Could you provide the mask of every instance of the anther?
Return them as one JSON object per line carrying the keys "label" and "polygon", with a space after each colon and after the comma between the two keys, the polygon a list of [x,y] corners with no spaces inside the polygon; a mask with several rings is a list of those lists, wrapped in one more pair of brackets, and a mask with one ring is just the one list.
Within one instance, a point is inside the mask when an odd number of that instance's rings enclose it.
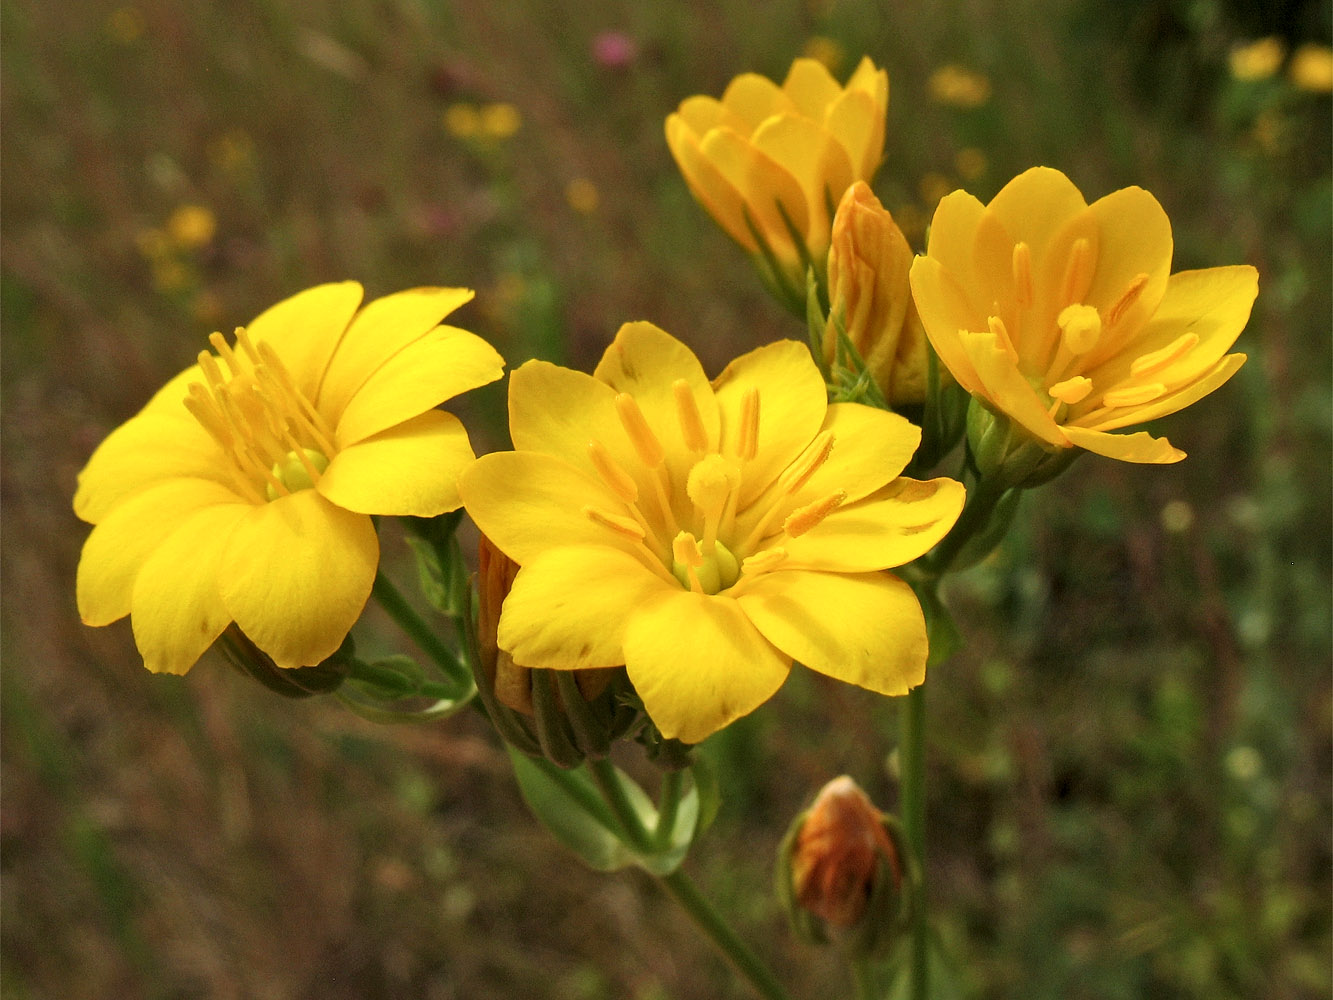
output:
{"label": "anther", "polygon": [[645,531],[639,524],[632,519],[590,506],[584,506],[581,513],[594,522],[636,542],[644,541]]}
{"label": "anther", "polygon": [[1140,357],[1133,362],[1130,369],[1131,376],[1138,378],[1161,371],[1186,355],[1199,343],[1200,337],[1192,332],[1187,332],[1165,347]]}
{"label": "anther", "polygon": [[1029,308],[1032,304],[1034,296],[1032,269],[1031,250],[1027,243],[1020,241],[1014,247],[1012,255],[1012,271],[1017,302],[1018,306],[1023,309]]}
{"label": "anther", "polygon": [[760,402],[758,390],[752,387],[746,390],[742,398],[741,407],[739,433],[737,441],[737,455],[743,461],[750,461],[757,456],[760,413]]}
{"label": "anther", "polygon": [[683,439],[687,447],[694,452],[702,452],[708,449],[708,441],[701,415],[689,383],[684,379],[677,379],[671,384]]}
{"label": "anther", "polygon": [[831,431],[826,430],[819,433],[796,460],[784,472],[780,481],[780,488],[784,494],[790,495],[798,491],[825,462],[831,453],[835,442],[835,437]]}
{"label": "anther", "polygon": [[742,561],[741,568],[742,575],[755,575],[769,572],[775,569],[787,559],[787,552],[784,547],[778,546],[760,552],[748,557]]}
{"label": "anther", "polygon": [[1161,383],[1151,383],[1146,385],[1127,387],[1110,391],[1103,396],[1102,405],[1108,408],[1114,408],[1138,406],[1154,401],[1166,393],[1166,386]]}
{"label": "anther", "polygon": [[994,335],[999,346],[1003,349],[1016,366],[1020,360],[1003,320],[997,315],[991,315],[988,319],[988,325],[990,332]]}
{"label": "anther", "polygon": [[788,516],[784,522],[784,530],[789,537],[797,538],[811,530],[819,524],[845,501],[847,495],[845,490],[839,490],[821,499],[799,508]]}
{"label": "anther", "polygon": [[1056,401],[1072,406],[1086,398],[1093,388],[1093,384],[1091,380],[1083,376],[1076,376],[1051,386],[1047,390],[1048,394]]}
{"label": "anther", "polygon": [[619,465],[600,441],[590,440],[587,446],[587,452],[590,460],[603,482],[626,504],[634,504],[638,498],[638,487],[630,475]]}
{"label": "anther", "polygon": [[[214,332],[208,337],[209,341],[221,359],[225,362],[233,377],[241,375],[244,369],[231,346],[226,343],[225,339],[220,332]],[[242,328],[237,328],[238,333]]]}
{"label": "anther", "polygon": [[1121,296],[1106,314],[1106,322],[1107,326],[1115,326],[1122,320],[1124,316],[1139,299],[1149,280],[1149,274],[1141,273],[1134,278]]}
{"label": "anther", "polygon": [[1087,238],[1080,237],[1073,242],[1067,262],[1062,282],[1060,303],[1061,307],[1082,301],[1091,285],[1093,274],[1091,246]]}
{"label": "anther", "polygon": [[664,452],[661,444],[649,426],[635,399],[627,393],[621,392],[615,398],[615,408],[622,424],[641,461],[648,467],[654,469],[663,464]]}

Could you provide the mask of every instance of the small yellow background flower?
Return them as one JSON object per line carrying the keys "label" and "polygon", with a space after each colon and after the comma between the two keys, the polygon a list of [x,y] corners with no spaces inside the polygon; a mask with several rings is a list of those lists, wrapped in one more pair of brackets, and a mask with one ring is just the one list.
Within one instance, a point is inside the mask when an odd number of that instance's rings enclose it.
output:
{"label": "small yellow background flower", "polygon": [[782,685],[794,658],[825,674],[886,694],[901,694],[923,680],[927,646],[922,612],[909,586],[884,571],[927,552],[951,527],[963,505],[962,485],[946,478],[924,483],[896,477],[916,450],[921,432],[900,416],[857,404],[828,404],[822,376],[802,344],[777,342],[738,358],[711,384],[689,349],[650,323],[624,325],[592,376],[533,360],[512,373],[509,394],[510,430],[516,451],[484,455],[459,481],[465,506],[483,532],[521,567],[500,616],[498,641],[519,665],[566,670],[624,665],[647,711],[664,735],[695,743],[760,705]]}
{"label": "small yellow background flower", "polygon": [[1170,273],[1173,244],[1167,216],[1152,194],[1131,186],[1088,205],[1066,176],[1051,168],[1032,168],[1007,184],[987,206],[961,190],[943,198],[934,216],[927,253],[914,261],[910,277],[917,306],[932,346],[960,384],[995,412],[1004,414],[1051,449],[1079,447],[1111,458],[1142,463],[1171,463],[1186,457],[1163,438],[1111,432],[1178,411],[1223,384],[1246,360],[1243,354],[1225,355],[1246,324],[1257,292],[1257,270],[1246,265]]}
{"label": "small yellow background flower", "polygon": [[265,311],[229,345],[219,333],[209,338],[216,354],[205,352],[99,446],[80,475],[74,512],[95,526],[83,549],[77,576],[78,607],[85,624],[104,625],[130,614],[136,642],[150,671],[184,673],[232,621],[281,668],[315,665],[337,650],[368,599],[378,564],[379,544],[370,514],[432,516],[458,507],[457,476],[475,458],[460,421],[435,407],[452,396],[501,377],[503,361],[486,342],[460,329],[439,324],[444,316],[473,297],[469,289],[421,288],[381,298],[360,309],[362,286],[348,282],[311,288]]}
{"label": "small yellow background flower", "polygon": [[752,255],[761,253],[759,238],[766,242],[788,280],[804,295],[807,261],[822,262],[828,248],[832,209],[853,181],[871,179],[879,164],[883,148],[889,85],[887,74],[864,57],[844,87],[839,85],[822,63],[809,57],[796,59],[781,87],[759,74],[747,73],[733,79],[720,100],[705,96],[688,97],[666,120],[666,136],[669,147],[692,192],[728,234]]}

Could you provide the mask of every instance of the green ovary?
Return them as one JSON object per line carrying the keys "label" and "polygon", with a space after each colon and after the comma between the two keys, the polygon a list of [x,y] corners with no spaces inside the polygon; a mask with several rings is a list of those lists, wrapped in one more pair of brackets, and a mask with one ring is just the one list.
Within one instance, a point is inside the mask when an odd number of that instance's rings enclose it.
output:
{"label": "green ovary", "polygon": [[[693,569],[704,594],[716,594],[732,586],[740,576],[739,562],[727,547],[719,541],[714,543],[714,552],[710,555],[704,555],[702,563]],[[693,589],[690,578],[689,569],[685,563],[677,559],[672,562],[672,573],[685,589]]]}
{"label": "green ovary", "polygon": [[[295,451],[290,452],[271,468],[272,474],[285,490],[281,491],[271,482],[267,485],[266,494],[269,500],[276,500],[281,496],[314,487],[319,474],[326,470],[330,461],[321,451],[304,447],[300,455]],[[315,476],[311,477],[311,469],[315,471]]]}

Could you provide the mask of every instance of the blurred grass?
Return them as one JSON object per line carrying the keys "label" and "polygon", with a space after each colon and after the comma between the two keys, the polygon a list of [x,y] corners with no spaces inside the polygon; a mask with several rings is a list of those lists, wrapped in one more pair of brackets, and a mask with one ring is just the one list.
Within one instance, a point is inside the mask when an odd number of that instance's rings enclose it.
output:
{"label": "blurred grass", "polygon": [[[0,991],[15,998],[720,997],[744,995],[647,881],[583,873],[528,820],[494,740],[469,718],[410,732],[379,730],[322,701],[286,703],[206,660],[186,679],[148,677],[136,660],[128,627],[84,629],[73,610],[73,570],[85,531],[68,510],[76,473],[97,442],[197,352],[202,339],[317,281],[355,277],[375,296],[419,283],[468,284],[479,292],[457,321],[491,339],[514,365],[533,355],[589,366],[623,320],[647,318],[689,341],[713,372],[740,350],[800,331],[764,297],[746,262],[693,204],[664,147],[660,122],[679,100],[752,68],[778,77],[813,35],[889,67],[890,138],[877,188],[919,247],[934,198],[960,184],[983,198],[1035,162],[1061,167],[1091,198],[1133,183],[1155,192],[1174,222],[1177,269],[1249,261],[1261,270],[1261,296],[1241,346],[1252,358],[1234,382],[1167,425],[1191,458],[1168,469],[1133,469],[1091,458],[1035,497],[1002,552],[952,587],[969,648],[935,672],[930,689],[933,906],[968,996],[991,998],[1297,998],[1329,995],[1330,655],[1330,102],[1276,77],[1245,83],[1226,74],[1230,47],[1261,34],[1328,42],[1328,6],[1074,0],[666,4],[399,0],[307,4],[76,1],[0,7],[3,396],[3,628]],[[770,854],[790,817],[825,779],[845,770],[892,804],[894,704],[798,671],[778,700],[710,742],[727,794],[720,821],[689,862],[801,996],[842,992],[838,964],[790,941],[768,892]],[[989,98],[968,109],[933,102],[930,75],[948,63],[985,75]],[[502,387],[468,399],[465,413],[479,451],[504,445]],[[500,104],[519,113],[509,138],[450,132],[445,112]],[[627,66],[600,66],[590,48],[598,32],[615,29],[635,44]],[[217,227],[201,241],[172,218],[187,205],[206,207]]]}

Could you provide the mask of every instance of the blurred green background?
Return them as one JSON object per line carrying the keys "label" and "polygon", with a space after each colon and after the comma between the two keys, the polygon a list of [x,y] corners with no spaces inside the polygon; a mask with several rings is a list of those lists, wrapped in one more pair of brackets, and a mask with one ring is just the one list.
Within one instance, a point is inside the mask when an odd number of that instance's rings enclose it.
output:
{"label": "blurred green background", "polygon": [[[86,530],[69,511],[76,473],[99,440],[196,354],[209,331],[242,325],[268,305],[318,281],[359,278],[371,297],[418,284],[470,285],[479,295],[455,320],[492,340],[512,365],[536,355],[588,367],[624,320],[650,319],[690,343],[714,373],[736,352],[803,331],[766,299],[747,262],[692,202],[664,146],[662,120],[678,101],[754,69],[780,78],[793,56],[812,51],[848,72],[863,52],[890,71],[888,148],[876,189],[919,249],[934,201],[959,185],[986,199],[1016,172],[1039,162],[1064,169],[1091,199],[1132,183],[1152,190],[1173,219],[1177,269],[1252,262],[1262,277],[1238,378],[1163,427],[1191,457],[1179,466],[1140,469],[1090,457],[1034,496],[1000,554],[955,582],[949,595],[969,646],[931,675],[928,755],[932,902],[961,996],[981,998],[1319,998],[1330,992],[1330,411],[1330,103],[1317,48],[1331,37],[1328,3],[1071,0],[596,2],[576,0],[135,0],[11,1],[2,6],[3,640],[2,979],[5,998],[636,998],[746,996],[646,877],[586,873],[529,820],[495,738],[471,717],[422,728],[374,728],[328,701],[285,702],[206,657],[186,679],[147,675],[125,624],[89,630],[74,613],[73,572]],[[839,963],[792,940],[769,892],[771,855],[789,819],[827,778],[850,772],[886,807],[895,804],[894,703],[799,671],[772,703],[705,745],[724,776],[724,809],[687,864],[800,997],[844,995]],[[504,446],[502,386],[475,392],[462,406],[478,451]],[[386,539],[386,560],[409,582],[401,540]]]}

